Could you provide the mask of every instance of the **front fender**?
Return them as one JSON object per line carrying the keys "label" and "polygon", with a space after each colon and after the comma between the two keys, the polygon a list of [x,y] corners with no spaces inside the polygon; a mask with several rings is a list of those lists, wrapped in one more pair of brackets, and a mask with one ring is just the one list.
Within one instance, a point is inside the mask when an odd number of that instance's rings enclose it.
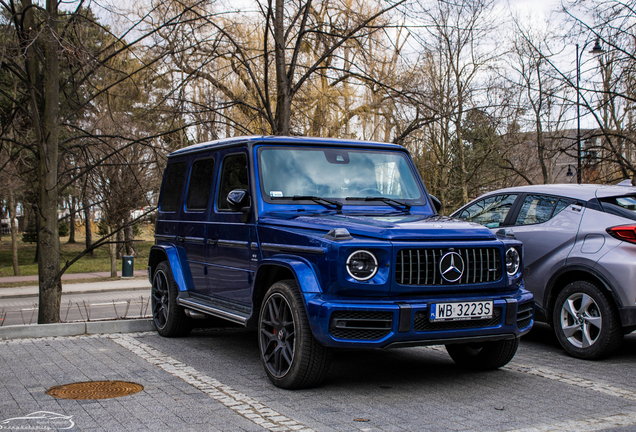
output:
{"label": "front fender", "polygon": [[273,258],[265,259],[261,261],[259,268],[269,265],[278,265],[288,268],[294,275],[297,283],[300,289],[301,293],[321,293],[322,291],[315,272],[311,264],[298,258],[298,257],[282,255],[277,255]]}
{"label": "front fender", "polygon": [[[151,246],[149,263],[152,268],[153,274],[155,266],[153,262],[158,264],[161,260],[167,260],[170,266],[175,281],[178,287],[179,291],[188,291],[189,287],[193,286],[191,273],[186,258],[186,253],[184,249],[171,244],[160,244]],[[163,259],[159,258],[163,256]]]}
{"label": "front fender", "polygon": [[322,292],[319,281],[314,269],[310,263],[293,256],[278,255],[274,258],[266,259],[261,262],[259,269],[264,266],[279,266],[287,268],[293,274],[301,292],[305,309],[312,333],[317,337],[321,334],[319,323],[318,309],[309,307],[311,300]]}

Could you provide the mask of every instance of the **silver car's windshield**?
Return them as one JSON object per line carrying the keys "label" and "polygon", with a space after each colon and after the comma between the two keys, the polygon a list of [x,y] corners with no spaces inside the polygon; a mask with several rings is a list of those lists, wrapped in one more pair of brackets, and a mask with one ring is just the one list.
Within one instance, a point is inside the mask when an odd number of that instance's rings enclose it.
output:
{"label": "silver car's windshield", "polygon": [[344,200],[349,198],[348,205],[356,201],[351,198],[361,198],[376,197],[408,201],[413,205],[426,203],[414,174],[409,165],[407,158],[402,152],[374,150],[330,148],[288,148],[266,147],[259,150],[259,166],[263,196],[275,199],[299,197],[317,197]]}

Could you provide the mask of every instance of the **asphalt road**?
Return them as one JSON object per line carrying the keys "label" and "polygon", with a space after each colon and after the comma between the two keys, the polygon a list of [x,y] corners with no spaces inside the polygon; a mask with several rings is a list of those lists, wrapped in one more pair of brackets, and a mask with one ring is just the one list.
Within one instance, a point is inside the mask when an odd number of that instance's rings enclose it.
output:
{"label": "asphalt road", "polygon": [[[61,304],[61,320],[66,322],[123,318],[139,318],[150,314],[149,300],[151,295],[149,290],[119,291],[73,294],[63,294]],[[37,323],[37,310],[38,300],[37,296],[17,298],[0,299],[0,324],[5,326],[14,325],[33,324]]]}

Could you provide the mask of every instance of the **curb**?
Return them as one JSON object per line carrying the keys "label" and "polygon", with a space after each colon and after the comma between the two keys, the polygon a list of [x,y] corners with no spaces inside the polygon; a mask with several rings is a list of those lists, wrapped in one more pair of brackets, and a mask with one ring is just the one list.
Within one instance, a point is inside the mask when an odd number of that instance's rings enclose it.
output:
{"label": "curb", "polygon": [[[108,289],[108,288],[88,290],[78,291],[62,292],[62,296],[75,295],[90,294],[95,293],[116,292],[133,291],[150,290],[151,287],[132,287],[130,288],[122,288]],[[35,298],[39,297],[39,293],[31,294],[24,294],[2,295],[0,290],[0,300],[7,299],[11,299],[28,298],[33,297]]]}
{"label": "curb", "polygon": [[124,320],[102,321],[48,324],[41,324],[23,325],[0,327],[0,340],[7,340],[27,338],[60,337],[94,334],[125,333],[154,331],[155,329],[152,319],[135,319],[133,320]]}

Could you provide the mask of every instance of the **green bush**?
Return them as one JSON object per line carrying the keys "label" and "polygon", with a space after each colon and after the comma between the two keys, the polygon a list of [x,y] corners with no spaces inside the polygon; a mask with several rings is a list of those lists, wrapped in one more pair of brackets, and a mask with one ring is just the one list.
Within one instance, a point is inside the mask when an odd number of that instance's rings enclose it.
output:
{"label": "green bush", "polygon": [[68,225],[65,221],[61,221],[58,225],[59,236],[61,237],[65,237],[69,235],[70,231],[70,229]]}
{"label": "green bush", "polygon": [[108,226],[105,221],[104,219],[101,219],[98,224],[98,233],[100,236],[104,236],[108,234]]}

